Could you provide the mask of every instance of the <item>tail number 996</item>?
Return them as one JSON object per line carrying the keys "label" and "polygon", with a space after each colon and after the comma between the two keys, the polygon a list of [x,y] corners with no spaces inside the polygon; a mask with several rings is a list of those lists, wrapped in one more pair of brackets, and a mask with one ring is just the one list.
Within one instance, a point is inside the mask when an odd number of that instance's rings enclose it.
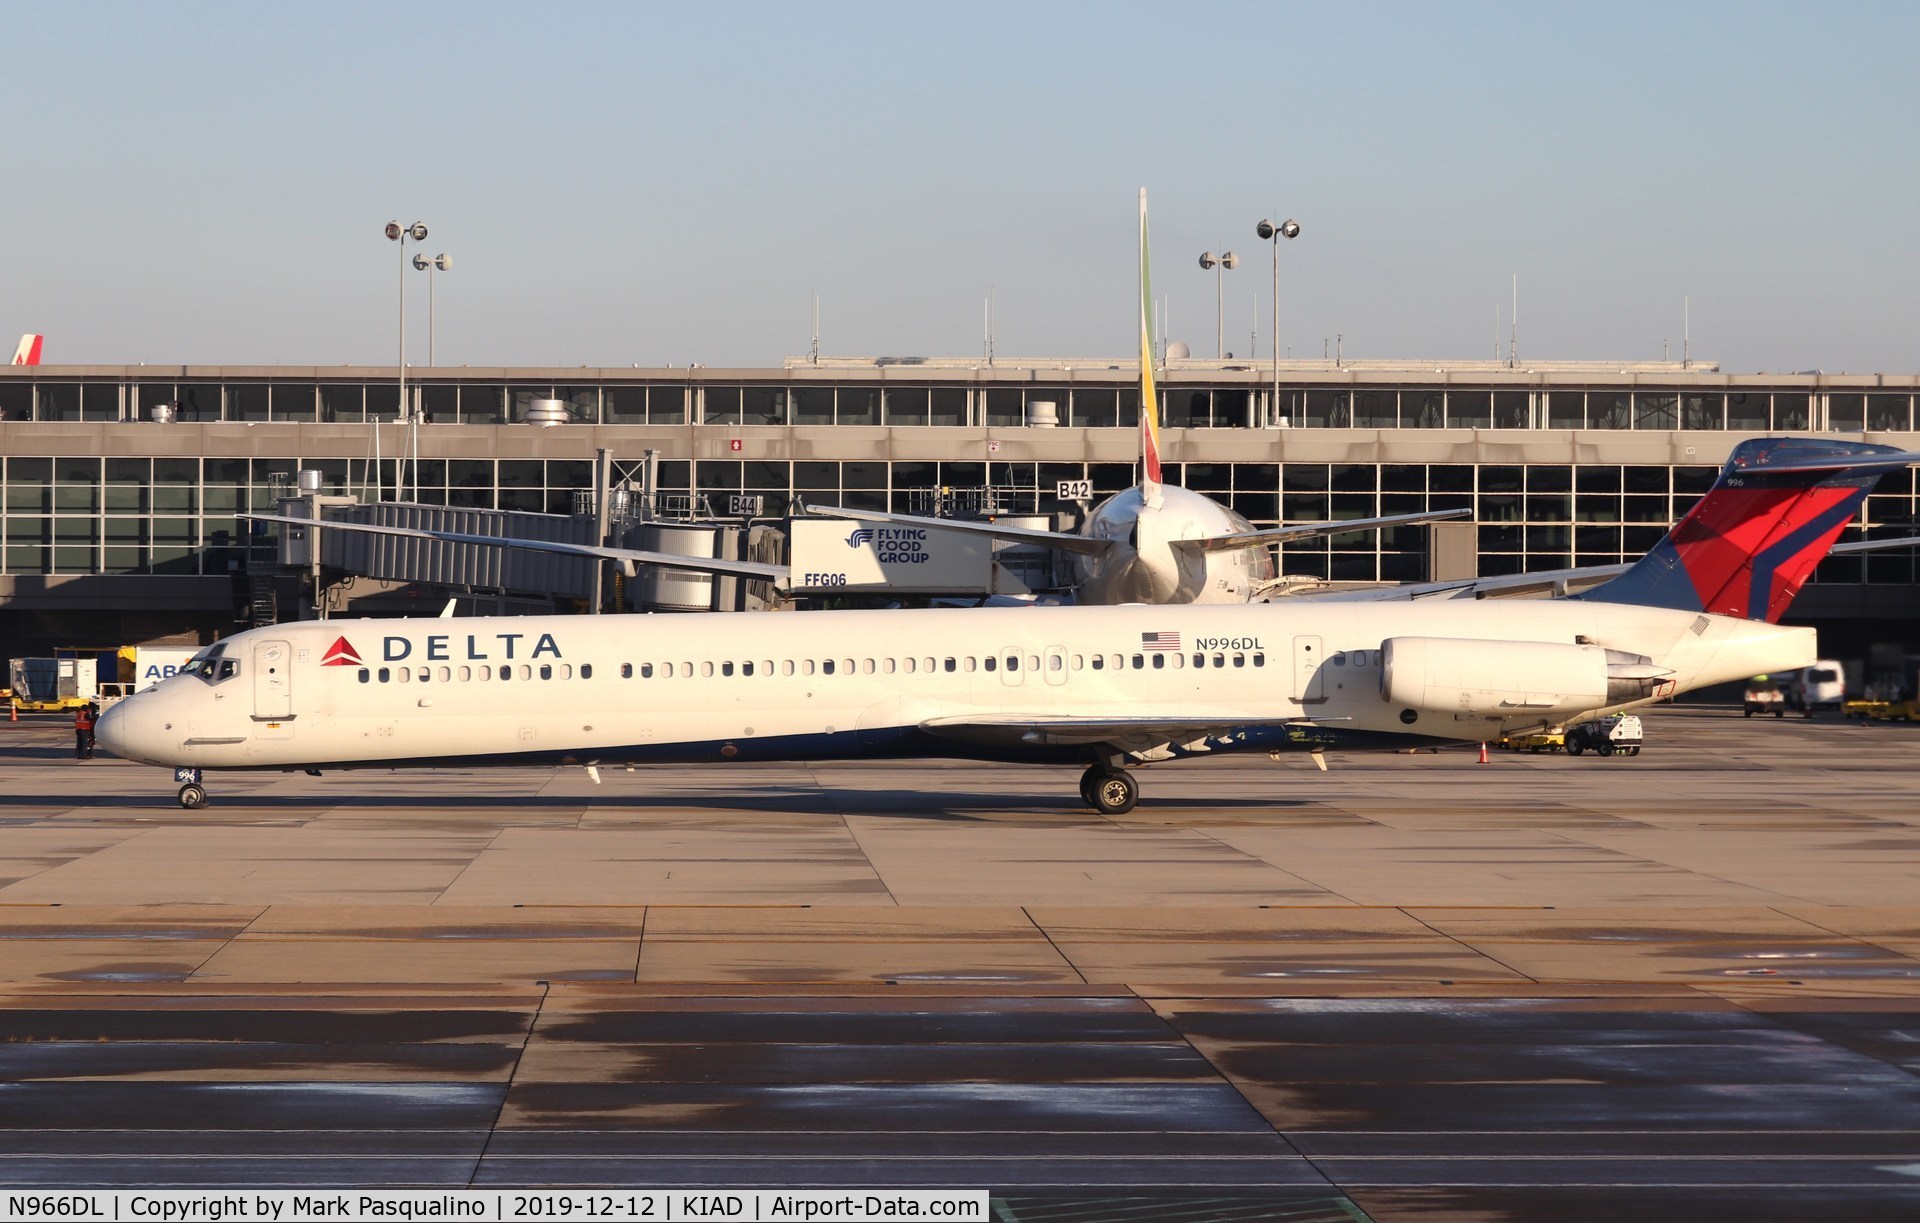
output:
{"label": "tail number 996", "polygon": [[1265,649],[1258,637],[1205,637],[1195,639],[1195,648],[1202,650],[1227,650],[1240,651]]}

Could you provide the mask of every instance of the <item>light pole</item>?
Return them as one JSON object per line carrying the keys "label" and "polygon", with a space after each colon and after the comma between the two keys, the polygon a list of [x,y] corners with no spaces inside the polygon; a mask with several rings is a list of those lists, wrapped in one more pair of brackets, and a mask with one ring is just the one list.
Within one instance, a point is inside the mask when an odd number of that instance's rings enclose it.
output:
{"label": "light pole", "polygon": [[430,332],[429,367],[437,367],[435,340],[435,278],[432,272],[449,270],[451,265],[450,255],[442,253],[430,259],[423,254],[417,254],[413,257],[412,265],[416,270],[429,272],[429,291],[430,299],[429,314]]}
{"label": "light pole", "polygon": [[1301,227],[1296,220],[1288,219],[1277,226],[1264,218],[1256,227],[1256,233],[1261,239],[1270,241],[1273,254],[1273,378],[1272,395],[1267,416],[1270,422],[1277,418],[1279,403],[1278,281],[1278,241],[1281,236],[1290,240],[1298,236]]}
{"label": "light pole", "polygon": [[[428,227],[423,223],[416,222],[403,228],[397,221],[389,221],[384,231],[387,238],[399,244],[401,256],[399,290],[398,359],[399,409],[402,421],[412,425],[413,417],[406,396],[404,277],[407,264],[404,247],[409,238],[415,242],[423,242],[428,235]],[[396,471],[396,494],[401,492],[401,473]],[[417,433],[409,433],[410,448],[417,444]],[[378,426],[376,421],[374,428],[377,448]],[[375,463],[377,468],[378,458],[376,449]],[[416,475],[417,479],[417,453],[416,449]]]}
{"label": "light pole", "polygon": [[1210,251],[1199,256],[1199,263],[1203,270],[1219,269],[1216,273],[1217,337],[1216,359],[1224,359],[1224,308],[1223,281],[1224,271],[1236,269],[1240,261],[1234,252],[1226,251],[1216,260]]}

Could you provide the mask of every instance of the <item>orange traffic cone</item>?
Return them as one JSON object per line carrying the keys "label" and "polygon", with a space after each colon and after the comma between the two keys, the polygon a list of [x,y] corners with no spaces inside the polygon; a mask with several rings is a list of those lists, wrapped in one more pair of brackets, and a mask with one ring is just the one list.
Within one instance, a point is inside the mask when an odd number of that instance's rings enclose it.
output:
{"label": "orange traffic cone", "polygon": [[1483,764],[1489,763],[1488,747],[1487,743],[1483,741],[1480,745],[1478,763]]}

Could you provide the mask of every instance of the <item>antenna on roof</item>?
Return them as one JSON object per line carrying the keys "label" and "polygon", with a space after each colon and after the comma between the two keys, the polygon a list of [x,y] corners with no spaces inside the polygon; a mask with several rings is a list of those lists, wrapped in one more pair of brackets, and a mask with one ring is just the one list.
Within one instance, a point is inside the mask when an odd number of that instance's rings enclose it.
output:
{"label": "antenna on roof", "polygon": [[820,310],[820,297],[816,290],[812,295],[813,315],[813,328],[809,359],[810,364],[817,365],[819,356]]}
{"label": "antenna on roof", "polygon": [[1517,272],[1513,274],[1513,301],[1511,322],[1511,331],[1509,349],[1509,366],[1516,366],[1518,362],[1517,335],[1518,300]]}

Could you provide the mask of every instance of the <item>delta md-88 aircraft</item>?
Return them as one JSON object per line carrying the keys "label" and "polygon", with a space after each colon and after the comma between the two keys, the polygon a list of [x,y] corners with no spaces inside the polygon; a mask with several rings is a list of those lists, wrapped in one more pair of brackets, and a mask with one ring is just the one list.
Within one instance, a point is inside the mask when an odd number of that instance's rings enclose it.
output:
{"label": "delta md-88 aircraft", "polygon": [[98,722],[98,743],[119,756],[175,769],[183,807],[205,805],[204,771],[667,762],[732,763],[887,756],[1083,764],[1081,798],[1103,814],[1130,811],[1139,791],[1129,766],[1234,751],[1361,749],[1478,741],[1816,661],[1815,632],[1776,622],[1879,477],[1920,457],[1890,447],[1825,439],[1765,438],[1739,444],[1714,487],[1654,550],[1621,576],[1580,596],[1550,600],[943,609],[581,617],[487,617],[299,622],[245,631],[205,649],[178,675],[115,705]]}

